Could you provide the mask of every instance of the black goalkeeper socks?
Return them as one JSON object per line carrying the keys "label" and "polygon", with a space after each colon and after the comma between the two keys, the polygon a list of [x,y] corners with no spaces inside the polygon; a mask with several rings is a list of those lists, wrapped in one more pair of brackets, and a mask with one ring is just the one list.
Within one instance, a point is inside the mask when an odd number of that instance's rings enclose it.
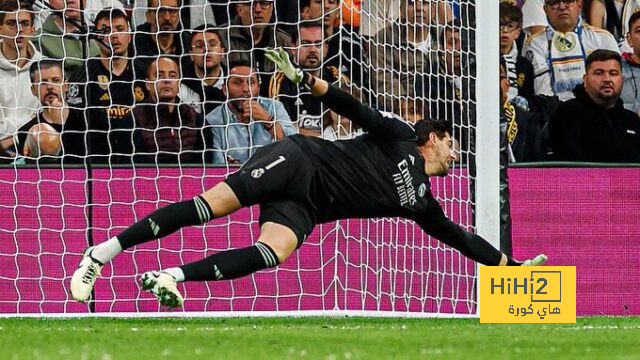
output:
{"label": "black goalkeeper socks", "polygon": [[198,225],[204,224],[213,218],[213,212],[210,208],[207,203],[200,195],[190,200],[176,203],[160,208],[122,232],[117,237],[123,250],[145,242],[163,237],[172,233],[185,226]]}
{"label": "black goalkeeper socks", "polygon": [[279,262],[277,255],[268,245],[258,242],[253,246],[245,248],[231,250],[219,252],[199,261],[184,265],[180,267],[184,273],[185,281],[195,281],[226,280],[233,279],[247,275],[263,269],[277,266]]}

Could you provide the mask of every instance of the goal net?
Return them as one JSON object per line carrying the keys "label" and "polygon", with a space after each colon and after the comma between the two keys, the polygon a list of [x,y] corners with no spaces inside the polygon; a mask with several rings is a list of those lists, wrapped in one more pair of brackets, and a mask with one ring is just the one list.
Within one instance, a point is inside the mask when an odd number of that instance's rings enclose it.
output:
{"label": "goal net", "polygon": [[[358,314],[374,316],[477,316],[477,265],[456,251],[423,233],[412,221],[397,218],[353,219],[318,225],[299,250],[277,268],[262,271],[238,280],[178,284],[186,302],[180,309],[162,309],[153,297],[140,289],[138,279],[142,272],[190,263],[222,250],[249,246],[257,240],[259,211],[255,206],[201,226],[185,228],[165,238],[128,249],[104,267],[90,302],[83,305],[72,300],[68,284],[85,248],[107,240],[161,206],[191,198],[217,184],[239,168],[233,163],[214,164],[207,152],[231,153],[231,146],[223,150],[209,132],[200,149],[194,150],[181,143],[173,163],[148,161],[163,150],[147,151],[142,161],[124,153],[125,161],[99,161],[90,153],[68,162],[65,150],[49,156],[41,142],[39,158],[25,155],[23,138],[16,158],[7,149],[0,170],[0,287],[0,316],[87,315],[160,316],[317,315]],[[319,13],[325,42],[332,42],[324,61],[338,70],[335,82],[370,105],[412,120],[428,116],[453,120],[460,156],[448,177],[431,179],[432,190],[448,217],[468,231],[476,231],[476,160],[475,133],[477,113],[476,82],[475,8],[472,0],[460,0],[453,8],[449,1],[359,1],[343,2],[326,0]],[[193,24],[212,23],[224,35],[223,74],[228,75],[229,56],[246,53],[254,63],[260,59],[253,48],[242,50],[228,34],[238,28],[253,36],[257,26],[244,26],[236,8],[256,12],[272,10],[271,22],[290,34],[301,29],[298,13],[312,17],[314,2],[305,9],[296,9],[293,1],[248,1],[206,5],[184,0],[178,28],[171,31],[184,51],[178,58],[183,70],[179,99],[208,120],[206,95],[187,97],[184,80],[202,81],[184,76],[194,47],[182,22]],[[65,98],[80,97],[80,103],[64,105],[82,112],[88,133],[110,134],[116,126],[95,129],[91,124],[94,114],[107,113],[106,119],[113,119],[113,108],[136,109],[119,103],[111,81],[96,80],[79,58],[85,82],[75,83],[77,93],[66,94]],[[328,127],[338,139],[358,134],[351,124],[331,117],[329,110],[321,106],[319,136],[328,137]],[[298,102],[307,93],[276,95],[276,99],[295,105],[286,109],[296,127],[303,127],[306,111]],[[136,11],[154,17],[162,24],[162,15],[172,16],[172,0],[162,0],[160,7],[147,8],[147,1],[135,2]],[[3,113],[42,112],[44,107],[15,100],[1,104]],[[14,69],[14,76],[2,81],[18,97],[31,78]],[[49,17],[46,4],[36,0],[35,15],[43,34],[33,31],[34,40],[45,35]],[[91,82],[109,95],[107,106],[88,101]],[[24,120],[2,134],[6,140],[21,129],[28,139],[35,136]],[[87,15],[77,28],[66,27],[70,14],[54,20],[67,31],[84,32],[82,25],[93,19]],[[91,38],[81,50],[91,58],[100,58],[99,45]],[[204,120],[202,127],[230,136],[230,125],[217,125]],[[182,113],[168,131],[180,133],[187,127]],[[126,56],[134,65],[140,50],[134,40]],[[138,78],[128,84],[137,103],[136,87],[151,83]],[[125,33],[135,36],[140,30],[145,18],[141,17]],[[60,41],[64,55],[77,50],[64,48],[76,43]],[[199,154],[187,162],[180,158],[181,152]],[[258,66],[262,82],[273,75]],[[83,136],[84,148],[90,150],[93,137]],[[327,19],[334,19],[335,31],[327,31]],[[273,38],[262,43],[273,43],[279,32],[264,32]],[[166,108],[155,107],[155,116],[162,117]],[[16,35],[2,38],[19,46]],[[161,133],[165,128],[158,124],[151,133]],[[232,100],[228,97],[217,106],[225,107]],[[41,37],[39,49],[48,56]],[[114,54],[105,63],[115,65]],[[225,12],[230,24],[222,24]],[[19,121],[5,116],[4,122]],[[260,91],[267,98],[269,88]],[[111,150],[123,156],[113,144]]]}

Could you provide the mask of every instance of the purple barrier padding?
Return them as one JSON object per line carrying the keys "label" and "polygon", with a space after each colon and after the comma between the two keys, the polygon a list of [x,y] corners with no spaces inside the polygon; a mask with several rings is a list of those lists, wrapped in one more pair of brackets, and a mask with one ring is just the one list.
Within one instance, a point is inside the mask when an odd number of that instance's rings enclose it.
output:
{"label": "purple barrier padding", "polygon": [[69,301],[69,280],[81,253],[86,246],[87,219],[85,215],[86,202],[85,193],[85,174],[84,170],[24,169],[16,172],[12,169],[5,169],[0,172],[0,254],[0,313],[53,313],[86,312],[87,306]]}
{"label": "purple barrier padding", "polygon": [[[353,220],[319,225],[298,252],[278,267],[239,280],[179,285],[187,301],[182,311],[357,310],[384,310],[470,314],[476,312],[474,264],[436,240],[428,238],[411,222],[394,219]],[[8,220],[0,226],[0,313],[75,313],[88,311],[88,306],[74,302],[68,294],[70,276],[77,266],[87,242],[86,174],[84,170],[5,169],[0,172],[0,216]],[[225,249],[249,246],[257,240],[259,211],[255,208],[241,210],[231,217],[215,220],[204,227],[190,227],[163,239],[138,246],[120,255],[103,269],[103,275],[95,286],[95,304],[97,312],[162,312],[153,296],[139,290],[136,278],[144,271],[181,265]],[[92,182],[93,240],[99,243],[118,233],[160,206],[191,198],[225,178],[226,169],[177,168],[149,169],[94,169]],[[432,186],[438,198],[467,197],[465,179],[457,175],[436,181]],[[446,212],[456,221],[471,219],[470,204],[448,200],[442,202]]]}
{"label": "purple barrier padding", "polygon": [[577,282],[577,315],[640,315],[640,293],[638,289],[640,282],[640,169],[631,168],[619,169],[594,168],[590,169],[519,169],[509,169],[514,255],[518,258],[526,258],[543,252],[549,255],[549,265],[562,266],[576,266]]}

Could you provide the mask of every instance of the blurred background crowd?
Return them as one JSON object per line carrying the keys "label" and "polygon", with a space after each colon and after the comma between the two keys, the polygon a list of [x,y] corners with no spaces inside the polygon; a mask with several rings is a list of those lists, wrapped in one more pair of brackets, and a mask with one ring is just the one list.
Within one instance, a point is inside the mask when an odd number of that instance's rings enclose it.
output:
{"label": "blurred background crowd", "polygon": [[[263,55],[266,48],[283,47],[299,67],[332,83],[379,110],[395,113],[411,123],[427,117],[453,120],[459,162],[468,163],[475,151],[476,107],[476,91],[494,91],[476,84],[476,25],[475,0],[126,0],[0,0],[0,162],[18,164],[38,162],[71,163],[242,164],[259,147],[292,134],[321,137],[331,141],[362,135],[358,125],[328,110],[303,87],[291,82]],[[500,66],[502,152],[506,162],[570,161],[591,162],[640,162],[640,99],[636,77],[640,80],[640,0],[523,0],[500,2],[500,55],[496,54],[496,66]]]}

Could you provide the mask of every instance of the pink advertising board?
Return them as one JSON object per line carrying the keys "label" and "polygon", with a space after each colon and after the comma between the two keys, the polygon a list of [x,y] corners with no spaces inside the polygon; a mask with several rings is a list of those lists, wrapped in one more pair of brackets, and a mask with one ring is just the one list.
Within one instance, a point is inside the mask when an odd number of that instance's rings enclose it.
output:
{"label": "pink advertising board", "polygon": [[[434,312],[473,314],[476,310],[474,264],[438,242],[423,235],[421,230],[408,221],[395,219],[352,220],[318,226],[298,252],[278,267],[238,280],[180,285],[187,301],[182,311],[382,310],[405,312]],[[142,169],[94,169],[92,180],[87,183],[85,170],[9,169],[0,171],[0,217],[7,220],[0,227],[0,313],[68,313],[89,312],[89,306],[73,302],[68,293],[70,278],[87,243],[89,217],[92,221],[91,235],[96,243],[105,241],[158,207],[180,200],[189,199],[223,179],[228,169],[216,168],[146,168]],[[103,277],[97,282],[94,295],[96,312],[162,312],[153,296],[140,291],[136,278],[144,271],[175,266],[200,259],[221,250],[248,246],[257,240],[259,211],[256,207],[242,210],[230,217],[216,220],[204,227],[191,227],[158,241],[141,245],[120,255],[103,269]],[[439,197],[453,196],[467,197],[464,177],[457,176],[439,181]],[[471,216],[469,208],[447,200],[443,205],[455,220],[468,220]],[[87,207],[89,185],[91,189],[92,207]]]}
{"label": "pink advertising board", "polygon": [[510,170],[511,210],[513,225],[513,248],[515,257],[524,258],[542,252],[550,255],[548,265],[575,266],[577,278],[577,315],[640,315],[640,168],[519,168]]}
{"label": "pink advertising board", "polygon": [[[384,310],[473,314],[476,310],[474,266],[449,248],[425,236],[412,223],[395,219],[354,220],[319,225],[299,251],[276,270],[268,270],[247,278],[231,281],[187,284],[182,289],[188,300],[180,311]],[[116,234],[154,209],[172,201],[188,199],[223,179],[228,169],[206,168],[147,168],[143,169],[94,169],[91,182],[82,169],[0,169],[0,313],[78,313],[90,311],[88,306],[71,301],[68,291],[69,280],[87,243],[89,218],[93,226],[90,233],[96,244]],[[577,266],[578,315],[601,314],[640,314],[640,220],[640,169],[510,169],[514,255],[520,259],[543,251],[550,256],[550,265]],[[105,268],[95,290],[95,312],[155,312],[161,310],[153,298],[139,290],[135,276],[148,270],[177,265],[198,259],[224,249],[248,246],[258,238],[258,209],[243,209],[229,218],[216,220],[204,227],[193,227],[156,242],[145,244],[125,253]],[[465,178],[455,174],[434,185],[440,198],[467,198]],[[443,201],[444,210],[456,221],[468,222],[472,212],[461,202]],[[87,208],[90,186],[92,206]]]}

